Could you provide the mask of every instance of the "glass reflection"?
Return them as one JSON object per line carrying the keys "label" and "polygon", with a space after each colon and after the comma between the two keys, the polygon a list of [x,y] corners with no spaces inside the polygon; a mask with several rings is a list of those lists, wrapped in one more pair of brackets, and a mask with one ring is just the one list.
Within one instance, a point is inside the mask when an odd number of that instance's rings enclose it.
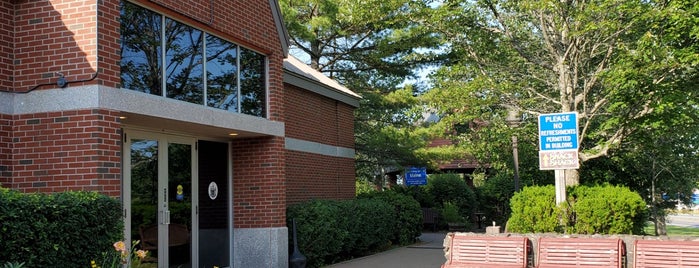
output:
{"label": "glass reflection", "polygon": [[145,262],[157,264],[158,233],[157,202],[158,194],[157,190],[158,184],[158,142],[154,140],[143,140],[137,139],[131,141],[131,232],[130,237],[132,241],[140,241],[138,248],[151,251],[150,256]]}
{"label": "glass reflection", "polygon": [[[122,1],[121,8],[121,86],[124,88],[235,112],[243,113],[262,117],[266,117],[266,59],[263,55],[224,40],[187,25],[168,18],[133,4]],[[204,74],[204,57],[206,61],[206,74]],[[165,77],[162,76],[165,68]],[[165,82],[166,88],[162,88]]]}
{"label": "glass reflection", "polygon": [[241,89],[240,87],[241,101],[241,112],[247,114],[263,117],[266,117],[265,110],[266,110],[265,103],[266,99],[265,84],[265,60],[264,56],[253,51],[243,48],[241,51],[241,57],[240,62],[241,66],[240,77]]}
{"label": "glass reflection", "polygon": [[166,19],[166,59],[167,81],[167,97],[192,103],[203,104],[203,71],[202,67],[203,45],[203,34],[201,31],[170,19]]}
{"label": "glass reflection", "polygon": [[162,17],[154,12],[139,7],[127,2],[122,1],[121,14],[121,87],[130,89],[155,95],[162,95],[162,89],[161,64],[162,60],[161,45],[161,35]]}
{"label": "glass reflection", "polygon": [[192,186],[191,145],[170,143],[168,147],[168,208],[170,212],[170,219],[168,240],[169,252],[169,265],[172,267],[178,267],[185,268],[192,267],[191,262],[191,257],[192,203],[191,192]]}
{"label": "glass reflection", "polygon": [[208,106],[236,112],[238,111],[237,78],[237,45],[226,41],[212,35],[207,35],[207,47],[206,51],[207,59],[207,63],[206,67],[207,73],[207,102]]}

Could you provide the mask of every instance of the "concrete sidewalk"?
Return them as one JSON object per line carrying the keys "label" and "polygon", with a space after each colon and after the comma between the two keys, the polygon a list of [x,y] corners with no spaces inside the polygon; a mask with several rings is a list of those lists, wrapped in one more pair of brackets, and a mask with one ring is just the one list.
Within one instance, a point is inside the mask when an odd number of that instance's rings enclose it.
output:
{"label": "concrete sidewalk", "polygon": [[443,241],[447,233],[424,233],[418,238],[418,242],[412,245],[391,250],[347,261],[329,266],[326,268],[371,268],[375,267],[388,268],[439,268],[446,260],[444,256],[443,245]]}

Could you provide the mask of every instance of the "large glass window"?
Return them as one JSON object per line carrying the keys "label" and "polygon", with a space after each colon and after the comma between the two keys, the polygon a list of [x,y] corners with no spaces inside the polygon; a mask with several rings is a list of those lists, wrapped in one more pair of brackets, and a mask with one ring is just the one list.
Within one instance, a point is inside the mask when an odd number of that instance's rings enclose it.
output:
{"label": "large glass window", "polygon": [[238,81],[238,50],[236,45],[219,38],[212,35],[207,35],[207,63],[206,67],[207,73],[207,105],[213,107],[231,111],[238,112],[238,93],[237,89]]}
{"label": "large glass window", "polygon": [[162,95],[162,73],[161,69],[162,63],[161,35],[162,17],[155,13],[131,4],[122,4],[121,13],[121,79],[122,87],[138,91],[156,95]]}
{"label": "large glass window", "polygon": [[204,90],[203,65],[202,61],[203,57],[203,32],[194,28],[170,19],[165,19],[166,28],[165,32],[166,62],[165,60],[167,82],[166,83],[167,97],[198,104],[204,104]]}
{"label": "large glass window", "polygon": [[265,58],[259,54],[249,50],[243,49],[241,52],[241,70],[240,74],[241,92],[241,108],[243,113],[260,116],[264,116],[264,104],[266,100],[265,95]]}
{"label": "large glass window", "polygon": [[230,111],[266,117],[266,59],[263,55],[192,27],[125,1],[121,2],[121,83],[124,88]]}

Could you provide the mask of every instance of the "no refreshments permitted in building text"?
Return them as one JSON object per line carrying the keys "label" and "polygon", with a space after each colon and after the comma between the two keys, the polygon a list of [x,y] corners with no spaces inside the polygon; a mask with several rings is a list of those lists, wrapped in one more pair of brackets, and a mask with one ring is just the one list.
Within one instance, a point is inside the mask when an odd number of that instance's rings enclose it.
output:
{"label": "no refreshments permitted in building text", "polygon": [[566,113],[544,114],[539,116],[539,143],[540,147],[539,154],[540,170],[570,169],[575,169],[579,168],[578,153],[578,121],[576,112],[570,112]]}

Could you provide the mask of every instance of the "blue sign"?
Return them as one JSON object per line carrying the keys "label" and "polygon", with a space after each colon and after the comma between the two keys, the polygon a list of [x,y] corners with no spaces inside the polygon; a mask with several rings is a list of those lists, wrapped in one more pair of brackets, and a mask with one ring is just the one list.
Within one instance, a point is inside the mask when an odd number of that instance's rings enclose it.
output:
{"label": "blue sign", "polygon": [[416,167],[411,167],[406,171],[405,176],[405,185],[410,186],[421,185],[425,185],[427,184],[427,180],[426,169],[425,167],[420,168]]}
{"label": "blue sign", "polygon": [[540,151],[577,150],[578,148],[578,127],[577,112],[569,112],[567,113],[543,114],[539,116],[539,137]]}

